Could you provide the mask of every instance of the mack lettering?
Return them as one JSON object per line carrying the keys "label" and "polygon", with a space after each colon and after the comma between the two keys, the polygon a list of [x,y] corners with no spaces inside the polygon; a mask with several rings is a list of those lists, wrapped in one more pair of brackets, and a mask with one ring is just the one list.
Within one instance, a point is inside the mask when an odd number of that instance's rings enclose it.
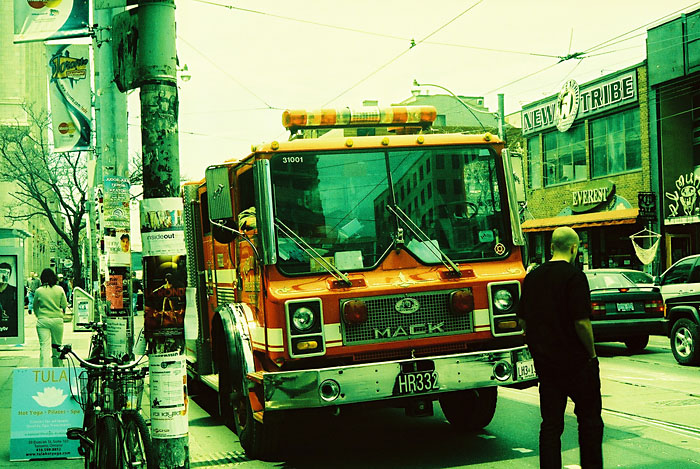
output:
{"label": "mack lettering", "polygon": [[402,326],[392,327],[388,327],[384,329],[374,329],[374,339],[405,337],[419,335],[440,334],[445,332],[443,328],[445,326],[445,322],[441,322],[439,323],[422,323],[410,325],[407,327]]}

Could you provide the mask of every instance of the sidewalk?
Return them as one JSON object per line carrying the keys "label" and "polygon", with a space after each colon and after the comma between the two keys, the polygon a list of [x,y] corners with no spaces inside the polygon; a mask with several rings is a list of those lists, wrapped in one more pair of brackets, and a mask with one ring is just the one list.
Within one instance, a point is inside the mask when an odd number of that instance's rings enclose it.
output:
{"label": "sidewalk", "polygon": [[[25,344],[13,346],[5,345],[0,346],[0,424],[0,468],[31,469],[58,467],[68,469],[84,467],[83,459],[52,459],[10,462],[9,456],[12,384],[12,374],[14,369],[20,367],[30,368],[39,366],[39,345],[36,330],[36,316],[27,314],[25,309]],[[227,428],[211,417],[191,400],[188,415],[190,424],[189,429],[190,460],[194,467],[220,466],[221,462],[240,462],[246,460],[235,435]],[[90,332],[73,332],[72,322],[65,322],[64,327],[64,343],[71,344],[79,355],[86,355],[89,349]],[[136,334],[142,328],[143,317],[138,315],[135,319]],[[144,399],[144,415],[149,418],[147,387]]]}

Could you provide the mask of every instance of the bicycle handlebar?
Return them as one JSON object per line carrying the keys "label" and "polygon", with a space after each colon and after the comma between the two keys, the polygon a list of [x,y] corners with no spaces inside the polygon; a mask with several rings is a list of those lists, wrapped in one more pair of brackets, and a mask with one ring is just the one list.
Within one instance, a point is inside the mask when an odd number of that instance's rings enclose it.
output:
{"label": "bicycle handlebar", "polygon": [[65,359],[67,355],[73,356],[80,364],[86,368],[97,370],[101,370],[114,369],[120,371],[126,371],[135,368],[142,360],[143,356],[125,364],[112,363],[98,364],[92,363],[83,359],[76,353],[72,350],[72,346],[69,344],[62,345],[52,344],[53,348],[59,351],[60,354],[59,359]]}

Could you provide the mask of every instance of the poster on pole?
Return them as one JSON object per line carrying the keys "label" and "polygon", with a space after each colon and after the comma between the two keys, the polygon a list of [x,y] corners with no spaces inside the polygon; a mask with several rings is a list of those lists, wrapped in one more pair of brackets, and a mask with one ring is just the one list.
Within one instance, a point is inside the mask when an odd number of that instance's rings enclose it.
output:
{"label": "poster on pole", "polygon": [[104,192],[103,197],[103,205],[104,227],[115,229],[128,230],[130,226],[130,183],[128,177],[114,176],[105,176],[103,179]]}
{"label": "poster on pole", "polygon": [[146,287],[144,293],[144,327],[147,334],[151,334],[156,331],[162,334],[170,331],[177,335],[183,333],[184,327],[184,317],[186,306],[186,286],[187,276],[185,255],[151,256],[144,258],[144,270],[145,276],[150,282]]}
{"label": "poster on pole", "polygon": [[186,386],[187,378],[185,366],[185,357],[176,352],[149,354],[149,369],[151,408],[151,429],[152,437],[157,439],[174,438],[185,436],[188,432],[187,409],[187,391]]}
{"label": "poster on pole", "polygon": [[32,42],[56,39],[72,38],[89,36],[89,15],[88,0],[14,0],[14,43]]}
{"label": "poster on pole", "polygon": [[49,59],[49,93],[53,134],[54,152],[60,152],[86,150],[90,148],[92,128],[91,108],[90,65],[89,46],[76,44],[61,44],[59,45],[47,45],[47,55]]}
{"label": "poster on pole", "polygon": [[18,368],[13,370],[12,379],[12,399],[10,425],[10,461],[55,458],[78,458],[78,441],[67,439],[66,432],[69,427],[78,427],[82,425],[83,413],[78,403],[71,397],[78,393],[77,376],[83,370],[79,368],[74,372],[69,372],[69,368]]}
{"label": "poster on pole", "polygon": [[178,255],[186,252],[184,239],[183,210],[183,202],[181,198],[171,197],[172,198],[145,199],[141,201],[140,212],[141,218],[142,256]]}

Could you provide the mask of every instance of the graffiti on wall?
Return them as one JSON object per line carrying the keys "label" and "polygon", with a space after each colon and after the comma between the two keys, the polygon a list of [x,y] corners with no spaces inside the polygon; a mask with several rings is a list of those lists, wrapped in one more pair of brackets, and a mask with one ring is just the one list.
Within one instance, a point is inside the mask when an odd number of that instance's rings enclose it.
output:
{"label": "graffiti on wall", "polygon": [[700,211],[698,204],[700,193],[700,178],[693,173],[680,175],[675,182],[676,191],[665,193],[666,198],[670,200],[668,204],[669,215],[672,217],[699,215]]}

